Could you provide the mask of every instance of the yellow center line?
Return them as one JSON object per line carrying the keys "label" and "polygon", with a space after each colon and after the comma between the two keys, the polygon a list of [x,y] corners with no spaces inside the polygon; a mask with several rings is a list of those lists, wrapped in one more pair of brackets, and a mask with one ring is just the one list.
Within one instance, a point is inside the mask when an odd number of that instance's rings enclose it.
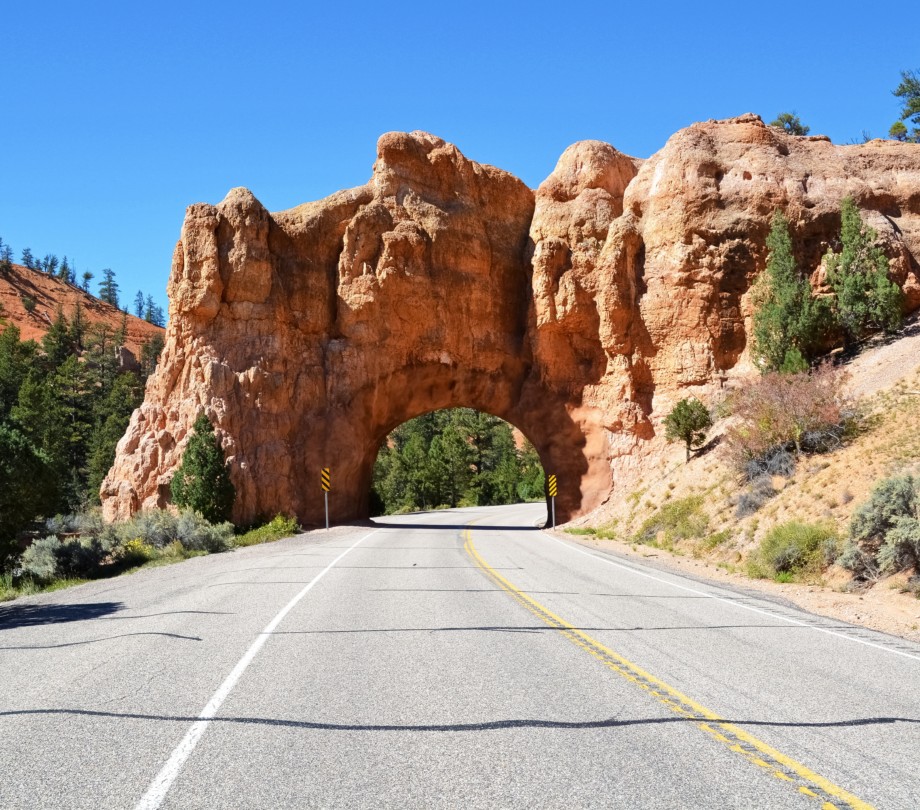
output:
{"label": "yellow center line", "polygon": [[793,783],[800,793],[821,801],[824,810],[847,807],[857,810],[873,810],[872,806],[741,728],[722,719],[718,714],[698,703],[561,618],[519,589],[485,562],[475,547],[470,529],[466,528],[464,549],[483,572],[531,613],[597,659],[616,674],[637,685],[675,713],[696,721],[696,725],[710,736],[750,762],[766,770],[782,781]]}

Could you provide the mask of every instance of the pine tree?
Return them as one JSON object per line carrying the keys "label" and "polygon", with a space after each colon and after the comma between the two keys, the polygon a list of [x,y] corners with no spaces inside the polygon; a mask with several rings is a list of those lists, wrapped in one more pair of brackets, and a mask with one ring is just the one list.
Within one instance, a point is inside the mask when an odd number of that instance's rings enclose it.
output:
{"label": "pine tree", "polygon": [[25,436],[11,425],[0,423],[0,570],[6,568],[19,551],[15,541],[19,531],[36,516],[51,510],[53,506],[55,490],[52,472],[47,459]]}
{"label": "pine tree", "polygon": [[770,126],[781,129],[788,134],[796,136],[805,136],[810,132],[810,128],[802,124],[798,116],[793,113],[784,112],[779,114],[775,120],[770,123]]}
{"label": "pine tree", "polygon": [[235,498],[235,492],[223,454],[210,420],[203,412],[196,420],[180,466],[174,475],[171,486],[173,499],[178,506],[188,506],[210,522],[218,523],[229,519]]}
{"label": "pine tree", "polygon": [[844,333],[846,345],[857,342],[874,330],[896,331],[903,321],[902,308],[903,295],[899,287],[890,280],[888,259],[876,244],[877,233],[863,222],[853,197],[847,197],[841,203],[841,250],[840,254],[828,253],[826,257],[827,278],[834,291],[836,317]]}
{"label": "pine tree", "polygon": [[[920,143],[920,71],[901,71],[902,81],[892,93],[902,100],[902,109],[898,121],[893,124],[889,132],[890,136],[898,140],[916,143]],[[905,120],[914,125],[910,131],[905,124]]]}
{"label": "pine tree", "polygon": [[134,313],[137,318],[142,318],[144,314],[145,302],[145,298],[142,291],[138,290],[134,300]]}
{"label": "pine tree", "polygon": [[88,446],[88,477],[87,486],[89,500],[94,503],[99,503],[99,490],[103,480],[114,462],[116,447],[126,430],[133,412],[143,402],[143,383],[135,373],[124,373],[117,376],[108,393],[96,406],[93,413],[95,422]]}
{"label": "pine tree", "polygon": [[55,318],[42,340],[42,347],[45,357],[45,364],[52,370],[61,366],[64,362],[75,351],[75,344],[61,305],[57,306]]}
{"label": "pine tree", "polygon": [[84,341],[86,329],[86,324],[83,316],[82,305],[78,299],[75,303],[69,329],[69,334],[70,342],[74,350],[78,352],[82,351],[84,347]]}
{"label": "pine tree", "polygon": [[35,260],[31,251],[28,247],[22,249],[21,260],[22,265],[29,269],[35,269]]}
{"label": "pine tree", "polygon": [[87,271],[82,272],[82,282],[81,287],[84,291],[89,292],[89,284],[94,276],[93,272]]}
{"label": "pine tree", "polygon": [[788,221],[781,212],[776,211],[766,243],[770,251],[765,272],[758,280],[753,293],[755,309],[753,320],[753,354],[763,373],[770,371],[798,372],[808,367],[808,361],[814,357],[829,326],[829,310],[824,300],[813,298],[809,281],[800,274],[795,261]]}
{"label": "pine tree", "polygon": [[103,280],[99,286],[99,298],[115,307],[119,307],[119,299],[118,294],[119,290],[118,285],[115,281],[115,274],[113,270],[109,268],[102,269]]}

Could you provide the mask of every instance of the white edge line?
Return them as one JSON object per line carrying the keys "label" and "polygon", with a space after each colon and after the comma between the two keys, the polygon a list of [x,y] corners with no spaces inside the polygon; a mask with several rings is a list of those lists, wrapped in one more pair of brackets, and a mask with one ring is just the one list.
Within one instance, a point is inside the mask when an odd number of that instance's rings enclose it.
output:
{"label": "white edge line", "polygon": [[358,540],[332,561],[283,607],[261,632],[214,694],[154,780],[136,806],[135,810],[157,810],[212,719],[269,637],[284,618],[297,604],[323,577],[330,570],[353,549],[381,529],[375,529]]}
{"label": "white edge line", "polygon": [[628,572],[663,584],[699,595],[743,609],[807,628],[812,630],[877,649],[913,660],[920,661],[920,656],[905,652],[814,625],[747,605],[734,600],[719,596],[665,579],[622,564],[579,548],[570,542],[566,542],[544,531],[544,535],[555,542],[570,550],[598,560]]}

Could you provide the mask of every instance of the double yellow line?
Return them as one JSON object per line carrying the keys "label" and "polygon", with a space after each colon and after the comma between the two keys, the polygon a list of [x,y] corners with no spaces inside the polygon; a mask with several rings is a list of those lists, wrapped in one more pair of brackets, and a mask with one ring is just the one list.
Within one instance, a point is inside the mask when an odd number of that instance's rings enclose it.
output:
{"label": "double yellow line", "polygon": [[696,722],[698,727],[731,750],[795,788],[801,793],[822,802],[823,810],[834,810],[845,807],[861,810],[872,810],[872,806],[738,727],[724,720],[720,716],[649,673],[550,611],[531,597],[520,590],[486,563],[475,547],[470,529],[466,529],[464,548],[479,568],[492,580],[535,616],[573,643],[593,656],[612,671],[646,691],[673,712]]}

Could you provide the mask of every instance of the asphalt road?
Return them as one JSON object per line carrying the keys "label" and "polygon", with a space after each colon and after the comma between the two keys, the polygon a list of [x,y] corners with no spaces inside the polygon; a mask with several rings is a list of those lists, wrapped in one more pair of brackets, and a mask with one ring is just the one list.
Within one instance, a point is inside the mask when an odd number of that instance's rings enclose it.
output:
{"label": "asphalt road", "polygon": [[770,600],[651,568],[535,530],[542,508],[532,505],[450,511],[387,519],[377,528],[340,528],[0,605],[0,808],[497,807],[743,808],[920,807],[920,646],[808,614]]}

